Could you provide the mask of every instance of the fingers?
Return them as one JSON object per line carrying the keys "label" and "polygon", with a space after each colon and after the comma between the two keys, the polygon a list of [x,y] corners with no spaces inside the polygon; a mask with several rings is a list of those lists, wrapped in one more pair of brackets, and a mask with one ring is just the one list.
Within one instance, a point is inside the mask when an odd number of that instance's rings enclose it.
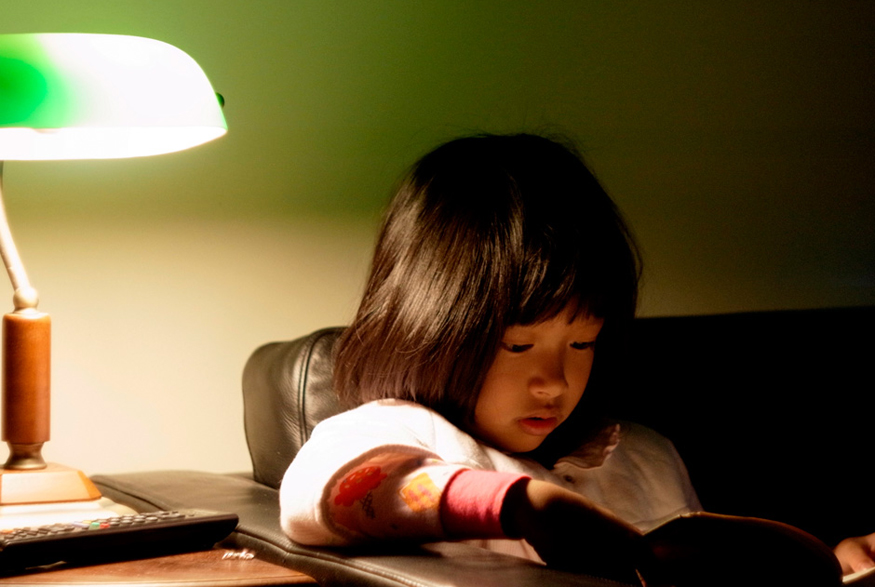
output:
{"label": "fingers", "polygon": [[641,538],[640,532],[614,515],[577,494],[549,483],[532,480],[527,485],[518,505],[520,517],[514,525],[548,565],[560,568],[589,572],[598,575],[627,579],[634,573],[634,565]]}
{"label": "fingers", "polygon": [[843,541],[836,547],[835,553],[842,566],[843,573],[847,574],[862,571],[870,568],[875,567],[875,534],[871,534],[867,536],[850,538]]}

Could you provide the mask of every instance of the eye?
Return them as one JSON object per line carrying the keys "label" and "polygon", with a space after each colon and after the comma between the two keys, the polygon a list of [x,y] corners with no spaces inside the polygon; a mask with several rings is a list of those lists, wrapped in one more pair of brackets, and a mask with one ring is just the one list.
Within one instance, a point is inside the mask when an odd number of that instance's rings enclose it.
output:
{"label": "eye", "polygon": [[518,344],[504,343],[504,341],[501,345],[503,349],[504,349],[512,353],[520,353],[524,352],[534,346],[530,344]]}
{"label": "eye", "polygon": [[589,342],[575,342],[570,345],[573,349],[580,350],[586,350],[594,348],[595,344],[595,341],[591,341]]}

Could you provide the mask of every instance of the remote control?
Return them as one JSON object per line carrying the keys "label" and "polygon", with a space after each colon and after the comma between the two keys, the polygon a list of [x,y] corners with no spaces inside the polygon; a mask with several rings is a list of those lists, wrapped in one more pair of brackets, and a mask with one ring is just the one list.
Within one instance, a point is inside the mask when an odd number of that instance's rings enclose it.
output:
{"label": "remote control", "polygon": [[195,509],[159,511],[23,528],[0,530],[0,570],[17,570],[63,562],[74,564],[88,564],[144,558],[208,549],[227,536],[237,527],[238,515]]}

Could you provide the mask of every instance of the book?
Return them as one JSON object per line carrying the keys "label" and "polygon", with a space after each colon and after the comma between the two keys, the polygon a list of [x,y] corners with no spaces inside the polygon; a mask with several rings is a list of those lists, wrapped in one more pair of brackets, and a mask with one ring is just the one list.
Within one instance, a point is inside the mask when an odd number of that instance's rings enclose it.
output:
{"label": "book", "polygon": [[873,567],[868,569],[847,575],[842,578],[845,585],[852,585],[855,587],[875,587],[875,567]]}
{"label": "book", "polygon": [[645,534],[645,542],[649,548],[638,568],[639,575],[645,587],[786,587],[875,587],[875,570],[871,569],[843,577],[842,568],[832,549],[816,537],[800,529],[784,523],[756,518],[724,515],[697,511],[674,518]]}

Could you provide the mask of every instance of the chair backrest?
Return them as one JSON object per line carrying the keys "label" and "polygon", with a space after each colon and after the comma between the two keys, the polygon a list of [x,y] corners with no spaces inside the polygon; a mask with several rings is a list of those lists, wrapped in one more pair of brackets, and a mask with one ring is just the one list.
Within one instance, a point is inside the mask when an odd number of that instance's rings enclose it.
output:
{"label": "chair backrest", "polygon": [[[875,516],[867,505],[871,486],[867,476],[875,398],[872,392],[872,358],[875,354],[875,307],[637,319],[632,328],[625,365],[629,366],[610,389],[609,414],[652,427],[673,441],[685,462],[704,506],[710,511],[775,519],[799,526],[829,542],[847,536],[875,531]],[[243,384],[246,433],[256,481],[277,489],[288,466],[319,421],[341,411],[332,387],[333,349],[343,328],[330,328],[290,342],[271,343],[258,349],[246,365]]]}
{"label": "chair backrest", "polygon": [[875,353],[875,307],[757,312],[709,316],[658,317],[635,320],[623,380],[610,392],[613,415],[652,427],[673,441],[683,459],[705,509],[716,512],[774,519],[798,526],[834,545],[841,538],[875,531],[875,510],[870,506],[871,483],[868,472],[875,407],[871,370]]}
{"label": "chair backrest", "polygon": [[248,360],[243,374],[244,420],[247,442],[252,460],[254,480],[278,489],[285,471],[318,422],[341,411],[333,386],[333,348],[343,328],[337,327],[317,331],[305,337],[291,341],[270,343],[258,348]]}

